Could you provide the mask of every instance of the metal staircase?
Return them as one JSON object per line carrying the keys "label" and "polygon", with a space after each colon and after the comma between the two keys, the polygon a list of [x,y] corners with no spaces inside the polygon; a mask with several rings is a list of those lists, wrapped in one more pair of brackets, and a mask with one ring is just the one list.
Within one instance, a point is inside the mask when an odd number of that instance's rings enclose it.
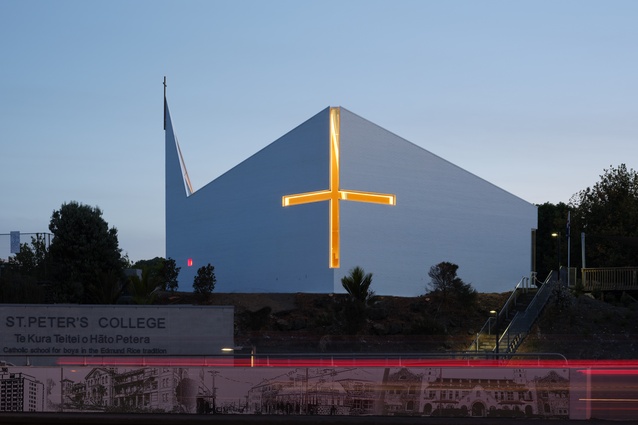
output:
{"label": "metal staircase", "polygon": [[544,308],[557,284],[554,274],[550,273],[538,290],[530,286],[530,278],[522,278],[502,308],[493,316],[488,319],[483,327],[479,332],[469,348],[469,351],[498,353],[499,354],[510,354],[515,353]]}

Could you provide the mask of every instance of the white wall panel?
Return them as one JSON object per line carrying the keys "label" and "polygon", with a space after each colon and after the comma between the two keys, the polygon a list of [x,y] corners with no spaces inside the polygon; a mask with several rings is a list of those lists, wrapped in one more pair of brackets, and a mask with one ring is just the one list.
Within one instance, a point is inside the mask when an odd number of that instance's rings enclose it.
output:
{"label": "white wall panel", "polygon": [[[216,292],[330,292],[332,288],[332,271],[327,268],[327,205],[317,204],[297,206],[284,209],[281,204],[282,195],[326,188],[328,183],[328,114],[327,108],[314,117],[196,192],[184,202],[177,200],[174,210],[170,205],[172,201],[167,192],[167,256],[174,258],[181,267],[180,290],[190,290],[197,268],[210,263],[214,265],[217,279]],[[193,258],[193,267],[186,267],[187,258]]]}
{"label": "white wall panel", "polygon": [[358,264],[374,274],[373,289],[380,294],[418,295],[425,292],[425,286],[430,280],[427,274],[430,267],[442,261],[448,261],[459,265],[458,275],[482,292],[511,290],[521,277],[530,274],[530,236],[532,228],[536,228],[536,207],[431,153],[343,109],[341,115],[341,181],[344,188],[393,193],[397,195],[397,206],[391,207],[346,202],[342,207],[342,267],[335,277],[335,289],[338,289],[340,277]]}
{"label": "white wall panel", "polygon": [[[530,271],[530,233],[537,223],[536,207],[482,179],[342,108],[341,113],[341,189],[391,193],[397,195],[397,206],[389,206],[341,201],[341,269],[328,269],[328,202],[282,208],[281,196],[329,188],[329,109],[326,109],[187,198],[184,191],[171,132],[167,128],[167,256],[174,258],[182,269],[180,276],[180,290],[189,290],[197,268],[210,262],[214,266],[218,282],[216,292],[342,292],[340,278],[357,265],[374,274],[373,289],[378,294],[414,296],[425,292],[430,267],[442,261],[459,264],[459,276],[481,292],[500,292],[509,290]],[[186,267],[187,258],[193,258],[193,267]]]}

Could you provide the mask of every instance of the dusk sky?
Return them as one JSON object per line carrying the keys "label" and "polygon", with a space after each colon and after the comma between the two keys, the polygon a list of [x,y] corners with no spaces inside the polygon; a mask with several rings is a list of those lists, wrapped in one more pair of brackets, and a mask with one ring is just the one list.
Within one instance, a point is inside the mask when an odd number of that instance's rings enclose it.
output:
{"label": "dusk sky", "polygon": [[[155,1],[64,1],[0,0],[0,234],[47,232],[52,212],[70,200],[102,208],[104,220],[118,229],[120,246],[132,261],[165,255],[164,186],[163,77],[168,78],[168,99],[175,128],[194,188],[200,188],[328,106],[341,106],[533,204],[568,202],[572,195],[596,183],[604,170],[625,163],[628,168],[638,169],[638,1],[537,0],[531,1],[328,1]],[[9,256],[9,237],[0,235],[0,259]]]}

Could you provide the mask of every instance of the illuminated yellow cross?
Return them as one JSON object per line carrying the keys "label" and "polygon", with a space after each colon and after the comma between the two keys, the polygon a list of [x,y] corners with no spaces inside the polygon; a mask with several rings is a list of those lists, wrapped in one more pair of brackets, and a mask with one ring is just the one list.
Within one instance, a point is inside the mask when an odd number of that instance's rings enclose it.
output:
{"label": "illuminated yellow cross", "polygon": [[283,196],[282,203],[284,207],[302,204],[324,201],[329,201],[330,230],[329,237],[329,253],[330,257],[329,268],[340,268],[340,249],[339,200],[345,200],[390,205],[396,205],[396,196],[391,194],[343,190],[340,189],[340,174],[339,170],[340,160],[339,155],[340,139],[339,135],[340,129],[340,108],[330,108],[330,189],[326,190]]}

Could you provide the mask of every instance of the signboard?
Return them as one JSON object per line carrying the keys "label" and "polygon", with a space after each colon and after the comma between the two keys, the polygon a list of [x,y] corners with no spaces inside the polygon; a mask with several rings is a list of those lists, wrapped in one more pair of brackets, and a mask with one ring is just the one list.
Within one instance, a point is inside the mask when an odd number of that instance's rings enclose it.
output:
{"label": "signboard", "polygon": [[219,355],[222,348],[233,347],[234,306],[178,306],[62,305],[18,305],[6,304],[0,306],[0,356],[33,356],[40,355],[63,356],[130,356]]}
{"label": "signboard", "polygon": [[14,254],[16,253],[20,253],[20,232],[18,231],[11,231],[10,234],[10,253]]}

